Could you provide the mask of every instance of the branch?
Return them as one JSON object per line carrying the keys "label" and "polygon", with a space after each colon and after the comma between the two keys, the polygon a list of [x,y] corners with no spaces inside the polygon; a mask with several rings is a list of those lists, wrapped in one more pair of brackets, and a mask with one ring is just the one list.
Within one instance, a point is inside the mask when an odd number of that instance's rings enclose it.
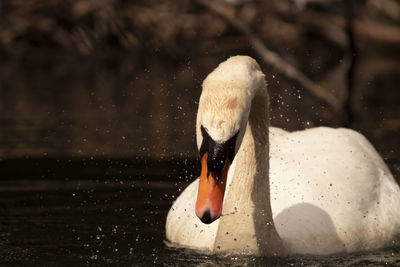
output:
{"label": "branch", "polygon": [[355,30],[357,34],[377,41],[389,43],[398,44],[400,43],[400,29],[396,26],[392,26],[385,24],[373,20],[357,19],[354,23]]}
{"label": "branch", "polygon": [[[348,47],[348,42],[346,34],[343,30],[346,26],[346,19],[339,15],[321,14],[308,10],[296,15],[296,20],[292,20],[294,24],[300,22],[318,28],[327,38],[344,48]],[[380,22],[375,19],[366,19],[358,18],[360,19],[353,18],[354,22],[354,30],[357,34],[357,36],[370,39],[375,42],[380,42],[396,44],[400,44],[400,30],[398,26],[392,25],[389,23],[384,23]],[[285,17],[286,20],[290,19],[290,15],[284,14],[281,11],[280,15]]]}
{"label": "branch", "polygon": [[252,47],[261,57],[265,62],[271,65],[288,77],[296,81],[300,84],[313,95],[327,103],[337,112],[339,112],[341,108],[341,103],[336,97],[327,90],[316,84],[303,74],[303,73],[283,59],[276,53],[267,48],[261,40],[252,32],[248,26],[244,24],[241,20],[237,18],[224,6],[213,1],[205,0],[197,0],[197,2],[205,6],[225,19],[233,26],[244,34],[246,35]]}

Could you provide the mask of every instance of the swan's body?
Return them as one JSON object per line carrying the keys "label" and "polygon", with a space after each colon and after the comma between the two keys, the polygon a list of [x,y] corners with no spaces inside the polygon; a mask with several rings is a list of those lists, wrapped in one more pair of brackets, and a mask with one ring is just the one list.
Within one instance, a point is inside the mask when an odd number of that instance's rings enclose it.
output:
{"label": "swan's body", "polygon": [[[205,250],[214,253],[222,252],[240,254],[326,254],[378,248],[389,244],[400,230],[400,190],[384,162],[368,141],[360,134],[349,129],[315,128],[291,133],[275,128],[268,128],[268,97],[261,72],[256,62],[251,57],[232,57],[222,64],[205,80],[199,106],[197,129],[202,125],[207,125],[210,136],[216,140],[226,140],[239,129],[239,137],[237,153],[228,173],[227,186],[224,198],[221,218],[210,224],[203,224],[194,212],[199,184],[198,179],[190,184],[175,201],[167,217],[166,232],[167,239],[179,246]],[[229,107],[240,110],[224,112],[224,107]],[[214,95],[220,102],[211,102]],[[198,132],[198,146],[202,142]],[[231,102],[233,98],[237,101],[234,106]],[[230,119],[238,123],[229,123]]]}

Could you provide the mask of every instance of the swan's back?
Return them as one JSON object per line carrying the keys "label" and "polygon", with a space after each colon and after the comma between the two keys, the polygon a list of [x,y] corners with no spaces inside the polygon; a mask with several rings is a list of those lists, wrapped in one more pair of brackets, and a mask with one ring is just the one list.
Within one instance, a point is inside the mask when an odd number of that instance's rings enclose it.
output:
{"label": "swan's back", "polygon": [[386,165],[373,147],[361,134],[349,129],[336,129],[320,127],[307,130],[290,133],[271,127],[270,140],[270,169],[271,201],[275,225],[281,237],[293,253],[305,253],[320,254],[376,248],[388,243],[400,226],[400,192],[398,187]]}

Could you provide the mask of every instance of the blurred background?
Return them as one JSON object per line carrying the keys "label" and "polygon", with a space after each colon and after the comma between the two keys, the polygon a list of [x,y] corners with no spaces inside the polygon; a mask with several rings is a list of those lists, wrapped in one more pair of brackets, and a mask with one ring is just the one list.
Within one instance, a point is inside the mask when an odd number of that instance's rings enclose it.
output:
{"label": "blurred background", "polygon": [[[396,180],[400,182],[400,0],[163,0],[0,0],[0,266],[152,266],[156,265],[231,266],[233,258],[220,259],[187,251],[169,248],[165,244],[165,219],[172,202],[186,186],[198,176],[200,170],[195,138],[195,122],[202,81],[219,63],[234,55],[245,54],[255,58],[266,75],[271,99],[271,124],[292,131],[318,126],[349,127],[359,131],[367,137],[386,161]],[[320,258],[310,257],[271,259],[244,257],[235,266],[309,266],[324,265],[335,266],[384,265],[399,266],[400,243],[393,243],[393,247],[385,250]]]}
{"label": "blurred background", "polygon": [[196,158],[197,154],[195,142],[195,118],[202,80],[222,61],[233,55],[244,54],[254,57],[260,64],[267,77],[271,99],[271,124],[289,130],[296,130],[322,125],[336,127],[351,127],[365,134],[387,161],[399,159],[400,106],[400,0],[365,0],[361,1],[323,0],[272,0],[268,1],[236,0],[215,1],[197,0],[144,1],[110,0],[0,0],[0,159],[43,157],[163,158],[180,157]]}

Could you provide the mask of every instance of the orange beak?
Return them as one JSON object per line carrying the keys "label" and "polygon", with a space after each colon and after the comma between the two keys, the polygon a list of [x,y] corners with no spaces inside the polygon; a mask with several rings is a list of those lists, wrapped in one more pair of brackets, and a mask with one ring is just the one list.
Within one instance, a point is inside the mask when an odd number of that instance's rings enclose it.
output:
{"label": "orange beak", "polygon": [[196,214],[203,223],[210,224],[221,216],[224,194],[226,186],[227,177],[228,171],[231,163],[228,159],[221,173],[210,172],[208,171],[207,162],[208,153],[206,152],[203,156],[201,162],[202,167],[201,172],[198,193],[195,210]]}

